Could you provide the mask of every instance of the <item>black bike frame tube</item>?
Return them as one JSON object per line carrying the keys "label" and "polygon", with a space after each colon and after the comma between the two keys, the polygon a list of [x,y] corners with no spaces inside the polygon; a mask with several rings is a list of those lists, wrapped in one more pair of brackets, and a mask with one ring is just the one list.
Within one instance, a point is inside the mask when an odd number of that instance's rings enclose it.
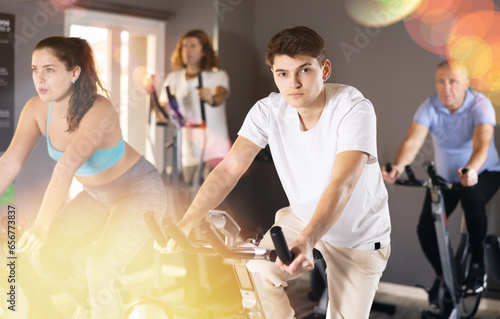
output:
{"label": "black bike frame tube", "polygon": [[456,275],[453,254],[451,249],[449,235],[447,229],[447,223],[445,209],[441,191],[439,186],[432,185],[429,189],[431,193],[432,202],[431,205],[439,251],[443,275],[443,281],[450,295],[453,305],[453,309],[448,318],[451,319],[461,319],[461,302],[456,295]]}

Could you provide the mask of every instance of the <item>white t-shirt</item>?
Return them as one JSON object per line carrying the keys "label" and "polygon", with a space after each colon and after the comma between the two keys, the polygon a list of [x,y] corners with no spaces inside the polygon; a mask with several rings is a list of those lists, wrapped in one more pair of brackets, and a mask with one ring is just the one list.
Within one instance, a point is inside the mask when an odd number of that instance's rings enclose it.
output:
{"label": "white t-shirt", "polygon": [[[169,73],[163,84],[159,99],[161,103],[166,103],[168,100],[165,87],[169,86],[171,93],[175,96],[179,106],[179,110],[183,117],[191,123],[201,124],[201,111],[200,100],[196,89],[199,87],[198,78],[187,80],[185,75],[186,71],[182,70]],[[231,146],[231,142],[229,138],[226,114],[226,103],[225,100],[221,104],[213,107],[205,102],[205,109],[206,123],[208,127],[204,155],[204,161],[216,158],[224,158],[227,154]],[[200,129],[183,129],[183,145],[182,160],[184,166],[197,165],[200,152],[200,140],[204,139],[205,132]],[[203,87],[208,88],[213,91],[216,87],[221,86],[225,88],[229,94],[230,90],[229,85],[229,79],[227,73],[221,69],[217,71],[203,71],[201,75]],[[187,155],[186,148],[189,148],[192,153]],[[190,143],[189,147],[185,145],[186,143]]]}
{"label": "white t-shirt", "polygon": [[338,84],[325,84],[326,98],[326,105],[316,125],[308,131],[302,131],[297,111],[286,102],[280,94],[274,93],[256,103],[249,112],[238,135],[248,139],[263,149],[268,143],[282,184],[289,201],[291,211],[307,224],[313,215],[321,196],[329,184],[334,161],[338,153],[350,150],[358,150],[369,154],[369,159],[340,218],[322,239],[336,246],[359,249],[373,249],[378,242],[384,248],[390,241],[390,219],[387,199],[388,195],[381,174],[377,158],[376,131],[376,118],[372,104],[355,88]]}

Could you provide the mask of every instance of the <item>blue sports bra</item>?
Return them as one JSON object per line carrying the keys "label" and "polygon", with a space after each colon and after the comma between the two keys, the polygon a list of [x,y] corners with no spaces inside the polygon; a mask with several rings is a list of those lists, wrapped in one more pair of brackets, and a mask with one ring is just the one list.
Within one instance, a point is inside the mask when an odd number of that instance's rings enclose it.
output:
{"label": "blue sports bra", "polygon": [[[76,175],[83,176],[89,176],[96,175],[114,166],[123,156],[125,152],[125,143],[123,137],[117,145],[109,149],[99,149],[77,170]],[[51,145],[49,137],[49,126],[51,113],[53,102],[51,102],[47,120],[46,137],[49,156],[56,161],[60,159],[63,153],[63,152],[57,150]]]}

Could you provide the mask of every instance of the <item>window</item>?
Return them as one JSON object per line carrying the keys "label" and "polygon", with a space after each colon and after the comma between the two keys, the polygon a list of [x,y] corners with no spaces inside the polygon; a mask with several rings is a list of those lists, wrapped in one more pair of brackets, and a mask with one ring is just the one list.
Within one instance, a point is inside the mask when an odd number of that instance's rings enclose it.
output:
{"label": "window", "polygon": [[117,14],[107,13],[89,10],[72,9],[65,12],[65,31],[68,36],[75,36],[85,38],[93,48],[105,87],[111,92],[114,101],[119,110],[121,124],[125,140],[140,153],[144,155],[146,151],[146,143],[148,116],[147,98],[143,90],[143,81],[151,74],[161,74],[164,69],[164,56],[165,22],[158,20],[140,18]]}
{"label": "window", "polygon": [[111,94],[112,99],[120,115],[120,123],[125,140],[142,155],[154,162],[153,155],[155,151],[146,146],[152,145],[148,140],[148,125],[149,109],[148,98],[143,89],[143,84],[150,74],[163,74],[165,49],[165,33],[166,25],[164,21],[98,11],[78,9],[70,9],[65,11],[65,35],[70,36],[85,38],[93,48],[101,79],[105,87]]}

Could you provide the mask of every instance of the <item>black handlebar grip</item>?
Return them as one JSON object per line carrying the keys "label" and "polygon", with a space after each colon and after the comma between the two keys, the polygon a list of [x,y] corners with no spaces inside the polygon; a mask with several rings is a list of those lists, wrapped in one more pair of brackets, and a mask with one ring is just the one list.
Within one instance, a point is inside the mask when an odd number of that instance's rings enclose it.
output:
{"label": "black handlebar grip", "polygon": [[392,165],[391,163],[387,163],[385,166],[386,171],[389,173],[392,171]]}
{"label": "black handlebar grip", "polygon": [[144,219],[146,223],[156,242],[162,247],[166,247],[169,239],[166,237],[161,228],[160,224],[157,219],[154,212],[153,211],[149,211],[144,214]]}
{"label": "black handlebar grip", "polygon": [[175,96],[173,95],[172,94],[168,85],[166,88],[167,97],[169,100],[174,99],[175,99]]}
{"label": "black handlebar grip", "polygon": [[201,72],[198,74],[198,88],[201,88],[199,89],[203,88],[203,84]]}
{"label": "black handlebar grip", "polygon": [[434,185],[439,185],[439,182],[438,177],[434,166],[431,162],[431,164],[426,166],[426,168],[427,172],[431,179]]}
{"label": "black handlebar grip", "polygon": [[461,172],[462,174],[466,174],[467,173],[469,169],[467,168],[462,168]]}
{"label": "black handlebar grip", "polygon": [[405,171],[408,177],[408,178],[411,182],[415,182],[416,184],[417,180],[410,165],[406,165],[405,167]]}
{"label": "black handlebar grip", "polygon": [[273,241],[276,251],[277,255],[280,259],[285,265],[290,265],[294,259],[294,255],[292,253],[289,249],[285,239],[284,235],[280,226],[274,226],[270,231],[271,237]]}

